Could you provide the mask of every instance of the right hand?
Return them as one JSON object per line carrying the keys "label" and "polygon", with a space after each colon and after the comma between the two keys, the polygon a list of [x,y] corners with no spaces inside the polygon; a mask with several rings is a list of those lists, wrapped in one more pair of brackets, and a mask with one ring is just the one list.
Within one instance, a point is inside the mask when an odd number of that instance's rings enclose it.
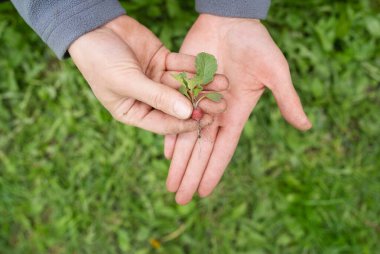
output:
{"label": "right hand", "polygon": [[[125,124],[134,126],[160,134],[172,134],[192,131],[198,129],[198,122],[188,119],[191,115],[193,108],[189,100],[175,90],[180,85],[170,76],[174,72],[195,72],[195,57],[182,54],[170,53],[162,44],[156,36],[145,27],[130,17],[123,15],[95,30],[85,34],[72,43],[68,50],[74,62],[90,85],[94,94],[115,119]],[[219,74],[208,88],[215,90],[223,90],[227,88],[227,80]],[[213,114],[223,112],[226,107],[225,103],[215,104],[207,103],[207,112]],[[201,127],[211,124],[213,120],[210,115],[206,115],[201,122]]]}

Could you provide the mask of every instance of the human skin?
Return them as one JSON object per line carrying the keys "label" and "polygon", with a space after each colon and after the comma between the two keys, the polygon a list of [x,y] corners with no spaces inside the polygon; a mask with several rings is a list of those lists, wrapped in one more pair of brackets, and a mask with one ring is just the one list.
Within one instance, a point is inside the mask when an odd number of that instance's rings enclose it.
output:
{"label": "human skin", "polygon": [[[115,119],[125,124],[135,126],[159,134],[172,134],[197,130],[198,122],[190,119],[193,108],[189,100],[177,91],[179,84],[170,76],[174,73],[181,72],[195,73],[195,57],[188,55],[169,52],[152,32],[132,18],[124,15],[111,21],[103,26],[80,37],[69,47],[69,52],[74,62],[90,86],[94,94]],[[206,100],[201,106],[207,114],[200,122],[201,126],[211,125],[213,119],[212,115],[225,111],[226,106],[225,102],[216,104]],[[216,91],[221,91],[227,88],[228,80],[219,74],[209,88]]]}
{"label": "human skin", "polygon": [[165,137],[165,155],[171,162],[167,180],[167,189],[171,192],[176,192],[176,203],[183,205],[189,203],[197,190],[201,198],[210,195],[220,180],[235,151],[242,131],[252,111],[266,88],[270,89],[284,118],[297,129],[305,131],[311,128],[311,124],[303,110],[300,100],[293,86],[288,64],[284,56],[271,37],[264,25],[258,20],[220,17],[206,14],[201,14],[187,35],[179,52],[194,55],[200,52],[205,52],[215,55],[218,60],[218,73],[225,75],[229,80],[229,89],[223,93],[228,106],[226,112],[217,116],[212,124],[203,129],[201,139],[197,139],[197,132],[185,133],[177,135],[169,135]]}

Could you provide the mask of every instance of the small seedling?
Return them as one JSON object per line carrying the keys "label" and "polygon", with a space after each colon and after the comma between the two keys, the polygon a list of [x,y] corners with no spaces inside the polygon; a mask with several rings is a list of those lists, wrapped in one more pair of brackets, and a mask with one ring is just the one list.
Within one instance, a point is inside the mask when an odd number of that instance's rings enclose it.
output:
{"label": "small seedling", "polygon": [[215,102],[219,102],[222,98],[221,94],[213,92],[204,91],[204,87],[213,81],[215,75],[218,67],[217,60],[213,55],[204,52],[197,55],[195,64],[196,70],[196,75],[190,79],[185,72],[173,75],[176,80],[180,82],[181,86],[180,85],[179,91],[191,101],[193,108],[192,119],[198,121],[198,138],[200,138],[201,129],[199,123],[203,116],[203,111],[198,107],[200,102],[204,99],[207,98]]}

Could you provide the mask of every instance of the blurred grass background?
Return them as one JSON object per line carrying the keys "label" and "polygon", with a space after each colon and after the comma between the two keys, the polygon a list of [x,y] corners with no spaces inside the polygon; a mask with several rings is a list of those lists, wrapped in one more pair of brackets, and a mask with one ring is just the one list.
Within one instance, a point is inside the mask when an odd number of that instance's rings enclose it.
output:
{"label": "blurred grass background", "polygon": [[[204,200],[197,199],[185,207],[176,206],[173,195],[165,191],[165,179],[169,164],[164,158],[162,137],[119,124],[113,120],[97,101],[70,60],[59,62],[34,33],[29,29],[8,2],[0,5],[0,253],[219,253],[380,253],[380,4],[378,0],[344,1],[310,0],[274,0],[266,25],[289,60],[295,83],[307,111],[314,123],[313,131],[301,133],[293,129],[283,121],[270,94],[266,94],[257,107],[245,129],[233,160],[221,183],[212,197]],[[193,1],[159,0],[135,0],[124,3],[128,13],[150,28],[173,50],[178,50],[186,32],[196,17]]]}

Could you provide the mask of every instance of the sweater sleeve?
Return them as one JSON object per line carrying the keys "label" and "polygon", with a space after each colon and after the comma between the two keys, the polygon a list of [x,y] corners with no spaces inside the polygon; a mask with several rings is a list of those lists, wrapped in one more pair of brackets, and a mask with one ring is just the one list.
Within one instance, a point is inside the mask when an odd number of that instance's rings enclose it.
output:
{"label": "sweater sleeve", "polygon": [[125,11],[117,0],[29,0],[12,0],[12,2],[22,17],[42,39],[55,53],[61,59],[63,58],[72,42],[73,42],[82,35],[92,30],[125,13]]}
{"label": "sweater sleeve", "polygon": [[265,19],[267,15],[270,6],[271,0],[196,0],[196,10],[200,13],[206,13],[215,15],[219,16],[232,17],[246,18]]}

